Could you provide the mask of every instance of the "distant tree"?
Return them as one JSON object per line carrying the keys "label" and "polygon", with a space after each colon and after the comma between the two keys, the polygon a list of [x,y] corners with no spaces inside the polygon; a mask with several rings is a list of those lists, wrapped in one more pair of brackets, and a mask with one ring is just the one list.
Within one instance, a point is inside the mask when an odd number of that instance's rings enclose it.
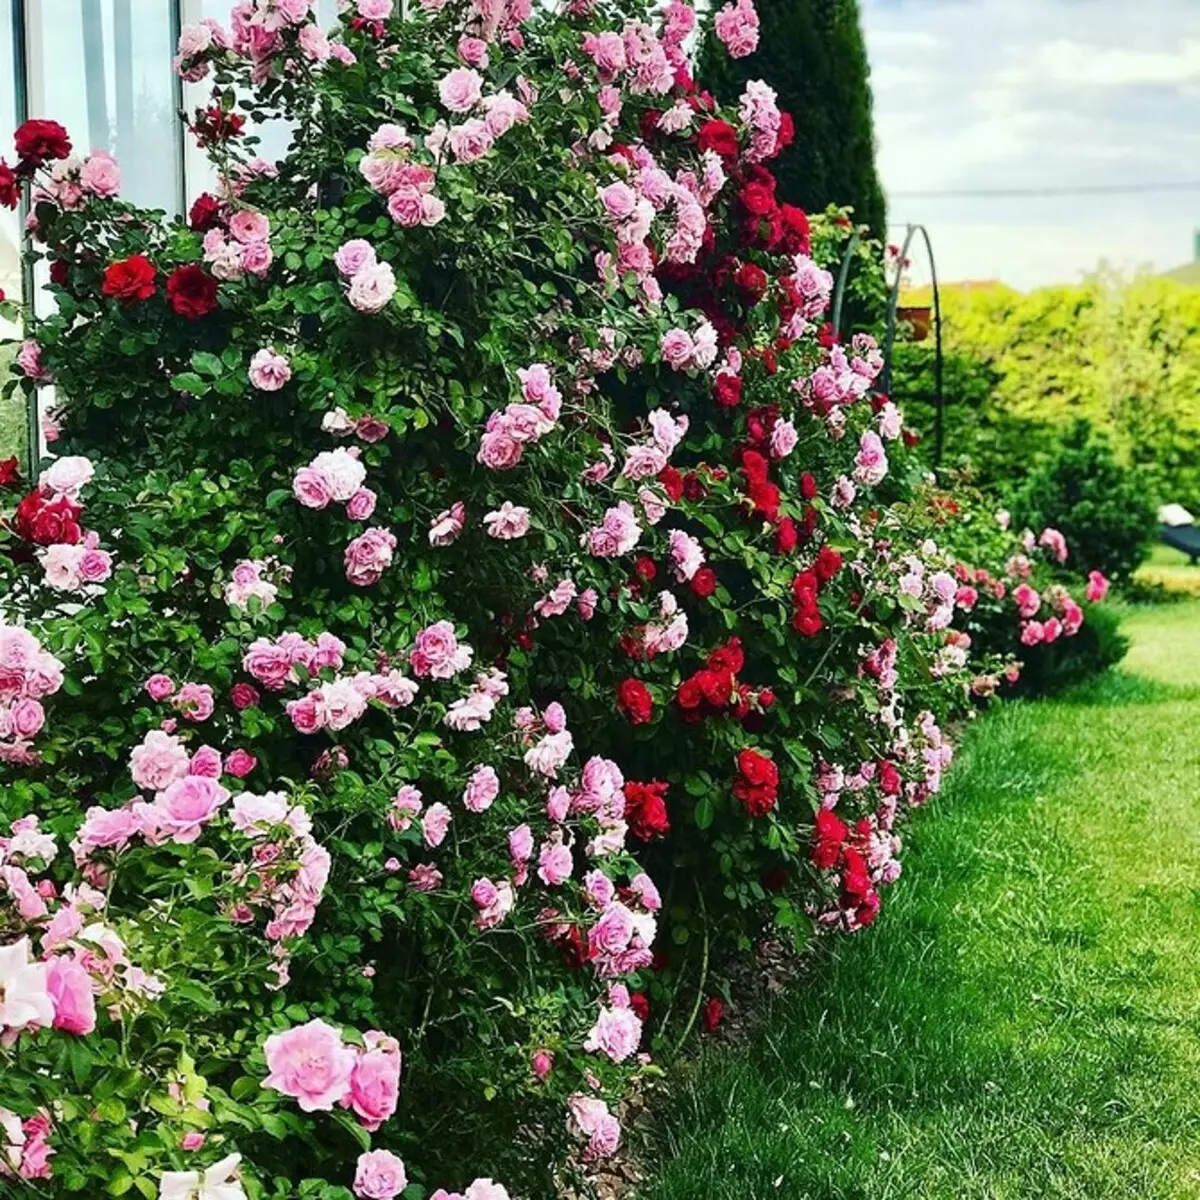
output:
{"label": "distant tree", "polygon": [[868,64],[860,24],[857,0],[755,0],[761,23],[758,51],[744,59],[732,60],[719,45],[710,46],[701,61],[701,82],[722,97],[734,98],[749,79],[765,79],[777,92],[780,107],[794,116],[796,135],[793,144],[772,163],[781,197],[810,211],[823,211],[828,204],[851,205],[857,221],[869,226],[874,237],[884,240],[887,210],[875,167],[872,104]]}

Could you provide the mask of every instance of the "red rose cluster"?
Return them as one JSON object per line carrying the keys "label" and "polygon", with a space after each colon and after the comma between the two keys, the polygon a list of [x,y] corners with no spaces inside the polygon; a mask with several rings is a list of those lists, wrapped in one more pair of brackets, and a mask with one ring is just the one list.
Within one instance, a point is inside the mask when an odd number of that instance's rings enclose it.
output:
{"label": "red rose cluster", "polygon": [[627,781],[624,788],[625,804],[625,818],[631,834],[643,843],[670,833],[670,824],[666,801],[669,784],[661,781],[642,782]]}
{"label": "red rose cluster", "polygon": [[744,652],[739,638],[735,637],[708,654],[705,666],[681,683],[676,694],[676,702],[686,722],[698,722],[709,716],[720,716],[730,712],[744,723],[754,714],[759,714],[773,706],[775,698],[770,688],[754,689],[736,678],[744,666]]}
{"label": "red rose cluster", "polygon": [[20,204],[21,183],[33,176],[35,172],[47,162],[62,160],[69,156],[72,148],[66,129],[54,120],[34,119],[25,122],[15,132],[14,139],[18,162],[15,170],[0,158],[0,205],[13,210]]}
{"label": "red rose cluster", "polygon": [[821,547],[812,566],[795,577],[792,583],[792,593],[795,610],[792,623],[794,628],[806,637],[814,637],[825,627],[818,603],[818,596],[826,584],[837,575],[843,564],[842,556],[827,545]]}
{"label": "red rose cluster", "polygon": [[740,752],[737,759],[738,776],[733,785],[734,796],[742,803],[749,817],[763,817],[775,807],[778,794],[779,772],[773,760],[757,750],[747,748]]}
{"label": "red rose cluster", "polygon": [[14,531],[24,540],[40,546],[59,544],[79,544],[83,535],[79,520],[83,510],[81,506],[69,498],[38,489],[28,494],[16,508],[13,520]]}
{"label": "red rose cluster", "polygon": [[870,821],[865,818],[858,823],[854,832],[829,809],[822,808],[817,812],[813,848],[811,854],[812,863],[821,870],[839,870],[841,874],[842,907],[854,910],[856,921],[863,926],[870,925],[879,913],[880,899],[871,877],[864,851],[871,829]]}

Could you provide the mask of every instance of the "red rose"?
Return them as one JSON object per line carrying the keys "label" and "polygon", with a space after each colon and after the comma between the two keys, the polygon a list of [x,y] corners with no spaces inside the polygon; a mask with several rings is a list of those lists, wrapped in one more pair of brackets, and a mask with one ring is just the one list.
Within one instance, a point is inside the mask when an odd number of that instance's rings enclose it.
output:
{"label": "red rose", "polygon": [[730,371],[722,370],[716,376],[714,382],[714,395],[717,402],[721,407],[730,408],[737,406],[741,400],[742,381],[740,376]]}
{"label": "red rose", "polygon": [[717,578],[712,568],[704,565],[696,571],[690,582],[691,589],[696,596],[702,598],[708,598],[714,594],[717,583]]}
{"label": "red rose", "polygon": [[781,498],[779,486],[769,482],[757,482],[751,484],[747,491],[747,495],[751,502],[755,513],[768,522],[774,523],[778,517]]}
{"label": "red rose", "polygon": [[110,264],[105,271],[102,289],[104,295],[118,299],[125,304],[147,299],[154,294],[156,287],[155,281],[157,272],[153,264],[142,255],[137,254]]}
{"label": "red rose", "polygon": [[733,786],[733,792],[751,817],[763,817],[773,809],[777,800],[778,768],[770,758],[753,749],[745,749],[739,753],[737,762],[739,775]]}
{"label": "red rose", "polygon": [[640,841],[647,842],[670,832],[670,822],[665,799],[669,786],[666,782],[656,781],[647,783],[631,781],[625,784],[625,818],[628,823],[630,833]]}
{"label": "red rose", "polygon": [[794,602],[798,607],[815,606],[817,594],[819,590],[819,581],[814,571],[810,569],[800,573],[794,577],[791,587]]}
{"label": "red rose", "polygon": [[35,544],[45,546],[62,543],[77,544],[82,540],[82,532],[78,520],[83,508],[67,497],[59,496],[52,499],[49,494],[39,490],[30,493],[18,505],[14,515],[14,528],[20,537]]}
{"label": "red rose", "polygon": [[813,568],[818,580],[823,584],[833,579],[840,570],[843,564],[842,555],[826,545],[821,547],[814,563]]}
{"label": "red rose", "polygon": [[817,497],[818,491],[818,486],[814,476],[810,472],[806,471],[801,474],[801,495],[806,500],[811,500]]}
{"label": "red rose", "polygon": [[761,182],[749,182],[739,192],[739,200],[744,209],[755,217],[766,217],[776,208],[775,194],[772,188]]}
{"label": "red rose", "polygon": [[873,924],[880,910],[881,902],[878,892],[872,890],[865,897],[856,910],[855,916],[860,926],[867,927]]}
{"label": "red rose", "polygon": [[203,192],[197,198],[189,211],[189,222],[190,228],[197,232],[206,232],[216,226],[219,222],[221,203],[218,199],[209,193]]}
{"label": "red rose", "polygon": [[734,276],[734,284],[742,294],[747,304],[752,305],[757,304],[767,290],[768,282],[765,271],[755,263],[744,263],[739,267]]}
{"label": "red rose", "polygon": [[795,134],[795,127],[793,117],[789,112],[780,111],[780,123],[775,145],[771,157],[775,157],[792,144]]}
{"label": "red rose", "polygon": [[14,140],[17,153],[22,161],[22,167],[35,168],[47,161],[65,159],[70,155],[71,145],[65,128],[54,120],[33,119],[27,121],[15,131]]}
{"label": "red rose", "polygon": [[51,282],[59,286],[66,287],[69,282],[69,263],[64,259],[55,259],[50,266],[49,275]]}
{"label": "red rose", "polygon": [[632,993],[629,997],[629,1007],[644,1024],[649,1020],[651,1010],[648,997],[642,992]]}
{"label": "red rose", "polygon": [[622,681],[617,690],[617,706],[619,711],[623,713],[632,725],[647,724],[651,719],[653,707],[652,697],[643,682],[630,677]]}
{"label": "red rose", "polygon": [[19,179],[5,160],[0,159],[0,205],[13,210],[19,206],[21,194]]}
{"label": "red rose", "polygon": [[218,282],[196,264],[186,264],[175,269],[167,279],[166,289],[168,300],[174,312],[189,319],[199,319],[217,308]]}
{"label": "red rose", "polygon": [[886,795],[898,795],[901,789],[901,778],[898,770],[894,763],[885,760],[879,764],[879,783],[881,791]]}
{"label": "red rose", "polygon": [[819,611],[815,609],[798,610],[792,620],[793,627],[805,637],[814,637],[824,629],[823,619]]}
{"label": "red rose", "polygon": [[698,709],[704,701],[704,695],[695,676],[682,682],[679,687],[676,694],[676,702],[680,708],[688,712]]}
{"label": "red rose", "polygon": [[653,580],[656,576],[657,572],[657,568],[653,560],[647,556],[642,555],[636,558],[634,566],[635,572],[640,578],[648,582]]}
{"label": "red rose", "polygon": [[758,694],[758,702],[761,708],[765,709],[769,709],[774,706],[776,699],[775,695],[772,689],[768,688],[761,688]]}
{"label": "red rose", "polygon": [[920,440],[920,435],[917,431],[906,428],[902,432],[902,439],[905,446],[911,448],[917,445]]}
{"label": "red rose", "polygon": [[10,487],[19,482],[20,476],[18,458],[14,456],[6,460],[0,461],[0,487]]}
{"label": "red rose", "polygon": [[677,502],[682,497],[684,489],[683,477],[676,467],[668,465],[661,470],[657,477],[658,482],[662,485],[669,499],[673,502]]}
{"label": "red rose", "polygon": [[769,471],[769,465],[766,458],[758,451],[746,449],[742,455],[742,470],[749,483],[760,483],[766,481]]}
{"label": "red rose", "polygon": [[817,811],[815,820],[814,841],[811,857],[812,863],[820,869],[833,869],[840,859],[842,848],[849,834],[848,827],[830,809],[822,808]]}
{"label": "red rose", "polygon": [[705,701],[710,705],[719,709],[727,707],[733,695],[734,683],[732,674],[727,671],[701,670],[693,677],[698,686]]}
{"label": "red rose", "polygon": [[776,552],[780,554],[788,554],[795,550],[798,543],[798,535],[795,524],[790,517],[783,517],[776,526]]}
{"label": "red rose", "polygon": [[842,887],[845,897],[856,903],[862,903],[873,890],[872,880],[864,857],[860,852],[847,847],[844,851],[844,863],[842,875]]}
{"label": "red rose", "polygon": [[811,248],[810,223],[804,210],[790,204],[780,204],[779,213],[781,223],[780,248],[786,254],[808,254]]}
{"label": "red rose", "polygon": [[713,650],[707,657],[707,669],[714,671],[727,671],[735,675],[743,669],[745,658],[743,649],[739,638],[733,637],[725,645]]}
{"label": "red rose", "polygon": [[712,1034],[716,1032],[724,1016],[724,1004],[718,996],[711,996],[705,1001],[702,1012],[702,1021],[703,1027],[707,1033]]}
{"label": "red rose", "polygon": [[701,155],[710,148],[723,158],[736,158],[738,154],[737,132],[733,126],[721,120],[709,120],[700,126],[697,143]]}

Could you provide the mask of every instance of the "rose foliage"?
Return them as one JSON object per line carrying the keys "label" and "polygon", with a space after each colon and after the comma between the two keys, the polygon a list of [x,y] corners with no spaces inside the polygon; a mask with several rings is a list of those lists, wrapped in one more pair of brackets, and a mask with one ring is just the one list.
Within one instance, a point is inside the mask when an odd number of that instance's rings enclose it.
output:
{"label": "rose foliage", "polygon": [[[40,1195],[488,1199],[555,1194],[564,1172],[617,1150],[617,1102],[670,1037],[721,1020],[713,966],[766,930],[854,929],[870,924],[899,869],[897,819],[936,791],[951,752],[943,729],[1004,662],[971,662],[955,557],[876,495],[904,446],[901,415],[872,389],[882,358],[869,336],[842,343],[823,325],[845,229],[778,202],[768,166],[792,129],[763,82],[721,107],[688,77],[696,14],[686,4],[538,7],[521,0],[349,3],[333,31],[315,25],[306,0],[246,0],[226,28],[211,21],[184,30],[176,69],[215,89],[192,123],[221,180],[180,222],[124,204],[112,158],[80,155],[53,121],[23,125],[0,201],[31,188],[33,255],[47,262],[57,311],[28,331],[9,388],[55,387],[64,436],[35,480],[4,476],[0,645],[0,1172]],[[271,116],[291,121],[293,149],[277,164],[255,157],[254,124]],[[752,5],[717,14],[717,35],[739,56],[758,38]]]}

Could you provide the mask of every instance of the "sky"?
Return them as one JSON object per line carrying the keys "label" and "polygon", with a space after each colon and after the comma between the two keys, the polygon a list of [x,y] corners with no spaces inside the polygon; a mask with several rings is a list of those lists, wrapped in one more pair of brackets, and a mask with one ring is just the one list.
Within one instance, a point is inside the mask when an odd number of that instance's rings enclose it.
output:
{"label": "sky", "polygon": [[[931,233],[940,279],[1000,279],[1020,289],[1076,280],[1105,261],[1123,269],[1168,269],[1192,260],[1194,236],[1200,228],[1200,0],[860,0],[873,86],[879,169],[889,200],[890,239],[901,240],[906,222],[923,223]],[[1194,184],[1191,190],[1112,195],[923,197],[911,193],[1153,185],[1168,183]],[[926,282],[929,271],[914,254],[912,282]]]}

